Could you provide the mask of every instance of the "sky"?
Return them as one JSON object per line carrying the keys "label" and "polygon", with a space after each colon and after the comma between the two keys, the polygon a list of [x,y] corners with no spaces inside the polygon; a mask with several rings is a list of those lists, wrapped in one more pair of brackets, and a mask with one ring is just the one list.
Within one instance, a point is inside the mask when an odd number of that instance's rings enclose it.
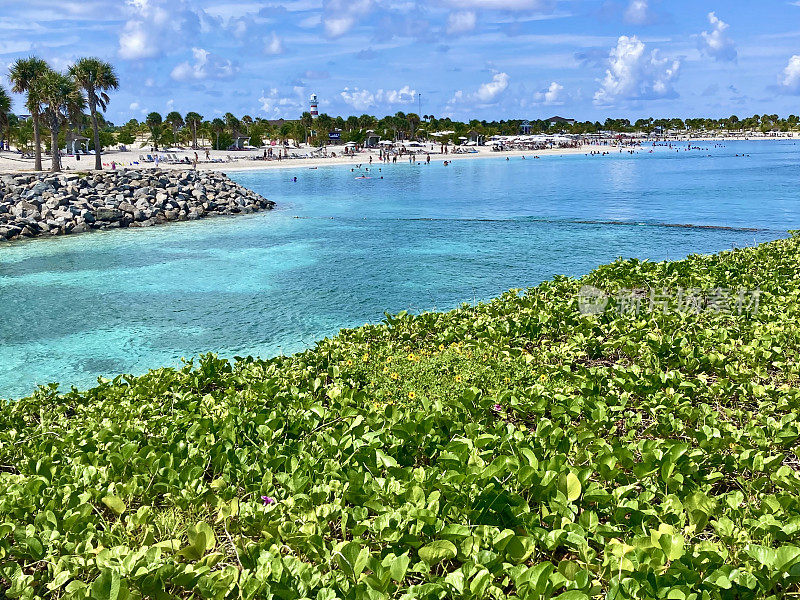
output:
{"label": "sky", "polygon": [[[80,56],[94,55],[114,64],[121,88],[113,93],[106,118],[118,124],[151,112],[196,111],[209,120],[228,112],[267,118],[295,118],[308,109],[309,94],[319,95],[320,111],[336,116],[367,113],[380,116],[400,111],[460,119],[536,119],[558,115],[585,121],[610,118],[685,117],[800,113],[800,0],[310,0],[265,1],[255,0],[0,0],[0,84],[8,89],[7,68],[15,59],[35,54],[64,70]],[[15,112],[24,112],[21,97],[15,95]]]}

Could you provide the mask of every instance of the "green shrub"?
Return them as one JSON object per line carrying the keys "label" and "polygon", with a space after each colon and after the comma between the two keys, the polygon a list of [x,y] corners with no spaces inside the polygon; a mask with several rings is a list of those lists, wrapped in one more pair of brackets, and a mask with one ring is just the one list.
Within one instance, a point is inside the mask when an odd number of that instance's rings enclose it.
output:
{"label": "green shrub", "polygon": [[[296,356],[226,361],[209,354],[180,368],[103,380],[93,390],[59,393],[55,384],[0,409],[0,587],[8,597],[119,598],[503,598],[576,600],[590,597],[714,599],[796,597],[800,591],[800,397],[796,386],[800,361],[800,239],[666,263],[616,261],[578,280],[560,277],[525,292],[510,292],[493,301],[448,312],[389,316],[383,324],[345,331]],[[760,310],[741,315],[707,311],[580,316],[577,295],[583,284],[610,290],[658,288],[761,289]]]}

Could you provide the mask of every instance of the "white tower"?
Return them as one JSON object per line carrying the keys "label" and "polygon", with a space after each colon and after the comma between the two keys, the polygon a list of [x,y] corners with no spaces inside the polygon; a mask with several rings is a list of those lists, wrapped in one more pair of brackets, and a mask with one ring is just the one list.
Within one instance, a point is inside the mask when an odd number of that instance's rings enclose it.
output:
{"label": "white tower", "polygon": [[318,107],[318,99],[316,94],[311,94],[310,99],[310,112],[311,116],[315,119],[319,116]]}

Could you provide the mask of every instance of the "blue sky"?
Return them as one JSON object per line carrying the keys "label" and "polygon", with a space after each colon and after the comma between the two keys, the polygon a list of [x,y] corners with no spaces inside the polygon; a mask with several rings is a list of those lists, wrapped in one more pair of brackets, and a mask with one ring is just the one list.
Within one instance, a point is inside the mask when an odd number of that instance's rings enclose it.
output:
{"label": "blue sky", "polygon": [[[583,120],[611,117],[712,116],[800,113],[800,1],[698,0],[303,0],[284,1],[232,0],[0,0],[0,71],[4,74],[12,60],[35,52],[63,70],[78,56],[95,55],[116,64],[122,87],[113,96],[107,116],[116,123],[154,111],[198,111],[208,119],[229,112],[273,118],[300,116],[312,91],[320,96],[320,111],[335,115],[417,112],[421,93],[421,113],[462,119],[543,118],[558,114]],[[14,108],[23,112],[19,97]]]}

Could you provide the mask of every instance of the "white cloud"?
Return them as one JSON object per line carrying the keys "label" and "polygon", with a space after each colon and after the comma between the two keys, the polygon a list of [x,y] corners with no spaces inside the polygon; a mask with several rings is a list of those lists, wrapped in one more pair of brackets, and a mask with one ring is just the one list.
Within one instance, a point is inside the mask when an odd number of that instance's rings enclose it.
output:
{"label": "white cloud", "polygon": [[231,60],[221,57],[201,48],[192,48],[192,52],[194,59],[194,65],[187,61],[178,64],[171,72],[171,77],[177,81],[203,80],[210,79],[228,79],[232,77],[237,73],[238,69]]}
{"label": "white cloud", "polygon": [[459,11],[450,13],[447,23],[447,34],[454,34],[465,33],[474,29],[476,25],[476,14],[472,11]]}
{"label": "white cloud", "polygon": [[126,0],[127,19],[119,36],[119,54],[121,58],[134,60],[161,56],[166,50],[174,47],[182,41],[194,38],[199,34],[202,15],[187,7],[185,1],[153,0]]}
{"label": "white cloud", "polygon": [[734,42],[724,33],[730,26],[717,17],[713,11],[708,14],[708,20],[713,29],[709,32],[703,30],[698,40],[698,46],[701,52],[721,62],[729,62],[736,61],[737,57],[737,51]]}
{"label": "white cloud", "polygon": [[637,25],[645,25],[650,24],[655,21],[655,16],[649,7],[648,0],[631,0],[623,15],[623,18],[626,23]]}
{"label": "white cloud", "polygon": [[322,19],[327,35],[334,38],[342,36],[350,30],[358,21],[369,13],[373,7],[373,0],[325,0],[323,6],[323,15]]}
{"label": "white cloud", "polygon": [[140,107],[139,103],[138,102],[134,102],[129,105],[129,110],[131,111],[135,111],[139,109]]}
{"label": "white cloud", "polygon": [[507,73],[502,72],[494,74],[492,81],[482,84],[476,93],[476,98],[482,102],[487,103],[491,103],[503,92],[508,88],[510,78]]}
{"label": "white cloud", "polygon": [[534,96],[535,100],[546,105],[553,105],[564,104],[562,94],[564,86],[554,81],[550,83],[547,89],[536,93]]}
{"label": "white cloud", "polygon": [[784,92],[792,94],[800,94],[800,55],[793,55],[785,68],[782,75],[779,79],[780,87]]}
{"label": "white cloud", "polygon": [[635,36],[621,36],[618,40],[617,46],[611,50],[609,57],[609,67],[599,89],[594,95],[594,103],[600,105],[608,105],[620,100],[638,100],[677,97],[673,84],[679,74],[680,60],[674,59],[660,58],[657,50],[647,53],[644,43]]}
{"label": "white cloud", "polygon": [[462,90],[458,90],[450,101],[450,104],[457,103],[475,103],[483,105],[491,104],[497,101],[502,94],[509,87],[510,77],[506,72],[498,72],[493,75],[492,81],[482,83],[474,93],[466,93]]}
{"label": "white cloud", "polygon": [[373,93],[368,90],[356,87],[352,88],[345,88],[340,94],[343,101],[357,110],[366,110],[371,107],[377,107],[383,105],[411,104],[415,101],[417,94],[416,90],[407,85],[402,88],[397,90],[386,90],[380,89]]}
{"label": "white cloud", "polygon": [[265,40],[265,52],[270,55],[277,55],[282,54],[284,50],[283,45],[283,40],[273,31],[270,36]]}
{"label": "white cloud", "polygon": [[284,117],[295,118],[304,110],[308,110],[304,107],[305,89],[300,87],[295,87],[293,90],[294,96],[283,94],[276,88],[272,88],[266,91],[262,91],[261,95],[258,100],[261,106],[261,110],[270,118],[280,118]]}
{"label": "white cloud", "polygon": [[375,105],[375,95],[367,90],[356,88],[345,88],[340,94],[344,102],[358,110],[365,110]]}

